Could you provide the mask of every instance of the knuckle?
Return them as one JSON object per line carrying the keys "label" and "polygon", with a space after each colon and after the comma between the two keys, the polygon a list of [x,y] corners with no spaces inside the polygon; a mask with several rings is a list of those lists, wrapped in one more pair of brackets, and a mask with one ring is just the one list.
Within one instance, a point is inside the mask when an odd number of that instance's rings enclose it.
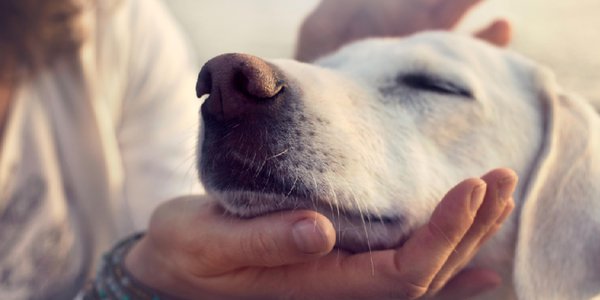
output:
{"label": "knuckle", "polygon": [[226,261],[219,252],[215,251],[215,247],[209,243],[203,244],[199,244],[198,241],[194,242],[190,239],[175,246],[177,249],[176,255],[173,255],[172,263],[174,267],[179,270],[183,270],[198,277],[208,277],[220,274],[226,265]]}
{"label": "knuckle", "polygon": [[218,243],[209,242],[205,239],[187,239],[181,246],[184,252],[184,256],[189,258],[187,265],[193,268],[195,274],[201,276],[211,276],[216,274],[226,267],[229,262],[228,261],[218,245]]}
{"label": "knuckle", "polygon": [[201,277],[217,275],[226,270],[232,265],[231,252],[228,250],[230,245],[227,239],[210,231],[201,231],[194,234],[187,232],[182,232],[176,233],[171,236],[172,245],[178,249],[181,263],[183,262],[182,268],[188,269],[197,276]]}
{"label": "knuckle", "polygon": [[281,254],[279,243],[276,242],[275,239],[266,233],[261,231],[257,231],[250,234],[246,239],[242,239],[241,246],[241,252],[248,257],[254,260],[258,264],[267,266],[273,263]]}
{"label": "knuckle", "polygon": [[434,222],[428,222],[428,228],[431,235],[435,239],[448,241],[447,242],[452,245],[457,245],[461,241],[463,237],[465,232],[456,228],[450,227],[450,230],[444,230],[438,225]]}

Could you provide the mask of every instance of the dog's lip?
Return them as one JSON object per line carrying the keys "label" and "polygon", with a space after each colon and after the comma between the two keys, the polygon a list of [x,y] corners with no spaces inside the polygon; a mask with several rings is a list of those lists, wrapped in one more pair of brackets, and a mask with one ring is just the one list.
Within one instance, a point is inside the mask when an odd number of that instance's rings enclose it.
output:
{"label": "dog's lip", "polygon": [[303,209],[312,210],[325,214],[329,213],[331,218],[342,218],[359,223],[374,224],[379,224],[387,226],[392,226],[401,223],[401,217],[397,216],[380,215],[372,213],[367,213],[356,210],[336,206],[336,205],[321,199],[314,199],[310,200],[305,198],[291,195],[276,195],[269,193],[250,191],[235,191],[236,192],[250,192],[254,195],[259,197],[262,195],[272,197],[288,199],[284,205],[274,206],[267,208],[263,206],[253,209],[245,208],[235,204],[231,199],[230,196],[234,191],[221,191],[217,198],[225,210],[230,214],[242,218],[252,218],[273,213],[299,210]]}

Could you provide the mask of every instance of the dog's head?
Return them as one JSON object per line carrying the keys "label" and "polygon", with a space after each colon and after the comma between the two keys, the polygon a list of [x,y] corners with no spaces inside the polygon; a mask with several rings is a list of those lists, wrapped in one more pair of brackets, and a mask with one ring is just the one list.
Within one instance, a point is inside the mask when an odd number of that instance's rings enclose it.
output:
{"label": "dog's head", "polygon": [[520,175],[529,173],[542,139],[542,124],[538,66],[515,54],[470,38],[443,33],[426,33],[403,39],[376,39],[357,42],[311,65],[285,60],[265,61],[252,56],[233,54],[220,56],[208,62],[200,73],[197,90],[199,96],[210,94],[202,106],[203,126],[201,130],[198,165],[205,188],[216,197],[227,211],[242,217],[251,217],[281,210],[314,209],[330,217],[339,232],[337,245],[352,252],[396,246],[416,227],[424,223],[446,191],[454,184],[467,177],[477,176],[494,167],[503,166],[516,170]]}

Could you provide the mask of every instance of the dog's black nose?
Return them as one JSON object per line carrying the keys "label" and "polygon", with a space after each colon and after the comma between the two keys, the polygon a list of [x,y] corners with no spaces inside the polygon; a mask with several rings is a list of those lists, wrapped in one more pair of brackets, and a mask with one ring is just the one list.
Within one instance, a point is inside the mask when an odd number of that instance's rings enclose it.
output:
{"label": "dog's black nose", "polygon": [[279,72],[271,65],[258,57],[242,54],[225,54],[214,58],[207,62],[200,71],[196,87],[197,97],[210,94],[203,106],[203,113],[218,120],[225,121],[237,118],[275,100],[276,96],[282,92],[284,84]]}

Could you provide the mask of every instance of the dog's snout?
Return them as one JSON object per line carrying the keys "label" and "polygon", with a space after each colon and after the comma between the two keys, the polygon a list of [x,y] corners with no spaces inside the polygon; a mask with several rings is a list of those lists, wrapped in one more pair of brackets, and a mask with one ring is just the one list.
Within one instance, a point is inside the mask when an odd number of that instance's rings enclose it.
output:
{"label": "dog's snout", "polygon": [[198,98],[208,93],[210,95],[204,104],[203,112],[221,120],[230,120],[252,111],[262,104],[266,104],[275,100],[276,96],[282,92],[284,85],[281,75],[273,66],[258,57],[242,54],[225,54],[209,60],[201,70],[197,80],[196,90]]}

